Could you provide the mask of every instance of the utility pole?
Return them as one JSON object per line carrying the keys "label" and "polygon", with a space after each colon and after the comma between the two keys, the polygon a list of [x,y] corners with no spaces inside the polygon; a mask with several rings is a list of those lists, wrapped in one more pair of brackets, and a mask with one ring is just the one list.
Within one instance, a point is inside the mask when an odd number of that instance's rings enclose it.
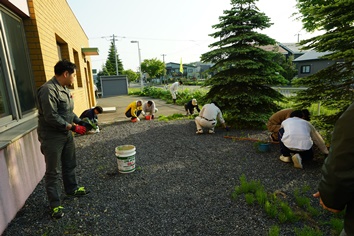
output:
{"label": "utility pole", "polygon": [[299,40],[300,33],[298,33],[294,35],[297,36],[297,42],[299,43],[300,38]]}
{"label": "utility pole", "polygon": [[163,61],[165,64],[165,58],[166,54],[162,54],[161,56],[163,57]]}
{"label": "utility pole", "polygon": [[134,41],[136,40],[130,42],[133,43],[137,43],[138,47],[139,64],[140,76],[141,89],[142,91],[144,86],[143,81],[143,76],[141,66],[141,54],[140,50],[139,41]]}
{"label": "utility pole", "polygon": [[163,82],[164,84],[166,70],[165,62],[165,58],[166,54],[162,54],[161,56],[163,57],[163,62],[165,67],[164,70],[163,78]]}
{"label": "utility pole", "polygon": [[114,51],[115,61],[116,71],[116,75],[119,75],[118,67],[117,52],[116,48],[115,41],[118,41],[115,39],[115,35],[113,33],[113,37]]}

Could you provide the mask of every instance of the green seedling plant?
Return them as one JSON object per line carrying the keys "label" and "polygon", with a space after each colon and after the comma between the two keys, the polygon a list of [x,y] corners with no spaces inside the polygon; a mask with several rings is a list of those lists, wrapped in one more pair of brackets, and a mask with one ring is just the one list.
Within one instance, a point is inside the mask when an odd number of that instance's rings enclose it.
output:
{"label": "green seedling plant", "polygon": [[268,235],[271,236],[278,236],[280,234],[280,230],[279,226],[273,225],[275,226],[272,226],[269,230]]}
{"label": "green seedling plant", "polygon": [[255,201],[256,200],[254,196],[254,194],[248,193],[245,194],[245,199],[248,205],[252,205]]}
{"label": "green seedling plant", "polygon": [[161,121],[169,121],[174,120],[185,119],[186,117],[182,114],[175,113],[175,114],[169,116],[165,116],[163,115],[159,116],[158,120]]}
{"label": "green seedling plant", "polygon": [[308,226],[304,226],[306,227],[299,229],[301,228],[296,228],[294,229],[295,233],[296,236],[321,236],[323,235],[321,231],[317,229],[314,229]]}
{"label": "green seedling plant", "polygon": [[300,193],[305,194],[310,190],[308,186],[304,186],[301,191],[297,188],[294,191],[295,202],[296,202],[299,207],[301,207],[307,211],[311,217],[316,216],[320,215],[320,211],[315,208],[311,206],[309,198],[301,195],[302,194]]}
{"label": "green seedling plant", "polygon": [[[311,202],[310,198],[305,196],[312,196],[310,187],[306,185],[301,188],[295,188],[293,194],[293,198],[279,197],[286,195],[279,191],[272,193],[268,193],[260,182],[255,180],[247,181],[246,177],[243,173],[239,178],[240,184],[235,187],[231,195],[234,200],[237,200],[240,196],[244,196],[246,203],[250,206],[260,206],[268,216],[279,221],[280,224],[287,223],[297,223],[295,224],[303,223],[304,227],[295,229],[295,234],[299,236],[305,235],[308,236],[312,236],[323,235],[321,231],[319,230],[321,226],[329,225],[334,235],[338,235],[343,227],[343,213],[334,215],[326,211],[319,209],[319,206],[311,206]],[[281,229],[277,226],[272,226],[269,230],[269,235],[279,235]],[[285,199],[295,199],[296,205],[291,208],[289,204]],[[327,221],[323,221],[322,217],[331,218]],[[316,218],[320,216],[320,220]]]}
{"label": "green seedling plant", "polygon": [[344,226],[343,220],[338,218],[332,218],[329,222],[328,224],[332,227],[331,228],[333,231],[335,235],[339,235],[342,230]]}

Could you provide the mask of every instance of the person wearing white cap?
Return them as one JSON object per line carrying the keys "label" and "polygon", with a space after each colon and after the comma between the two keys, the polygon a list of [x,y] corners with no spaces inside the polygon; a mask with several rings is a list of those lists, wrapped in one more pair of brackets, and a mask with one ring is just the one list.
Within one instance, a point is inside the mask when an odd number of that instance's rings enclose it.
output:
{"label": "person wearing white cap", "polygon": [[145,102],[142,107],[142,113],[144,117],[148,112],[151,117],[151,119],[154,119],[154,114],[159,110],[156,107],[155,102],[151,100],[150,100],[146,102]]}
{"label": "person wearing white cap", "polygon": [[184,106],[186,112],[186,116],[191,115],[194,113],[194,109],[196,108],[199,113],[200,111],[200,110],[198,106],[197,101],[196,99],[194,99],[190,100],[187,104],[186,102]]}
{"label": "person wearing white cap", "polygon": [[227,132],[230,128],[226,126],[225,121],[222,115],[222,113],[218,106],[216,102],[212,102],[209,104],[205,104],[202,108],[198,116],[195,118],[195,122],[197,127],[197,134],[202,134],[203,132],[203,128],[205,128],[209,129],[208,133],[212,134],[214,133],[214,129],[217,123],[218,119]]}

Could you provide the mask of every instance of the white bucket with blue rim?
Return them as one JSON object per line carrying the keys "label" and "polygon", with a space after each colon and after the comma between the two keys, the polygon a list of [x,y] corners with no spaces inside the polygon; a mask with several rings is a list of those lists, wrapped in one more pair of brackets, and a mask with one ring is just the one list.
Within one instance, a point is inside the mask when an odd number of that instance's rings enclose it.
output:
{"label": "white bucket with blue rim", "polygon": [[134,145],[120,145],[122,146],[117,146],[115,149],[115,154],[117,158],[118,167],[118,171],[121,173],[130,173],[135,171],[135,159],[136,149]]}

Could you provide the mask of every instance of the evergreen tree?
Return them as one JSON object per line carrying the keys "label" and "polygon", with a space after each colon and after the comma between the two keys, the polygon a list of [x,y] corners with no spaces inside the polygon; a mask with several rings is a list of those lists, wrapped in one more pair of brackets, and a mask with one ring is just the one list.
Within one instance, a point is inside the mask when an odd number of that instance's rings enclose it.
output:
{"label": "evergreen tree", "polygon": [[258,0],[231,0],[231,10],[225,10],[223,16],[219,17],[220,23],[212,27],[218,31],[209,35],[220,41],[218,41],[208,46],[213,50],[202,55],[202,61],[215,63],[210,69],[213,74],[212,78],[207,80],[205,84],[211,86],[206,98],[217,101],[223,111],[240,127],[261,127],[268,119],[271,114],[279,109],[275,101],[280,101],[284,98],[280,93],[272,89],[270,85],[278,85],[288,83],[281,74],[284,70],[274,60],[275,56],[275,52],[264,51],[260,46],[269,45],[275,45],[275,40],[267,36],[256,31],[265,29],[271,26],[270,19],[256,7],[255,2]]}
{"label": "evergreen tree", "polygon": [[[109,49],[109,53],[105,64],[102,70],[103,75],[116,75],[116,69],[115,50],[115,46],[113,41],[111,41],[111,44]],[[122,74],[124,70],[123,65],[119,57],[118,53],[117,54],[118,73],[121,74]]]}
{"label": "evergreen tree", "polygon": [[[98,83],[97,81],[97,86],[99,90],[101,90],[101,86],[100,79],[101,76],[105,76],[116,75],[116,70],[115,51],[115,46],[113,41],[111,41],[111,44],[109,50],[108,56],[106,62],[102,67],[102,70],[99,71],[97,75]],[[124,70],[123,65],[119,57],[118,53],[117,52],[117,57],[118,71],[119,75],[124,74]]]}
{"label": "evergreen tree", "polygon": [[300,42],[304,49],[308,50],[312,49],[318,52],[331,52],[321,58],[332,60],[338,62],[324,69],[313,75],[298,79],[295,83],[301,85],[308,87],[308,89],[297,93],[296,100],[303,106],[309,106],[316,102],[321,102],[325,107],[338,109],[338,112],[332,115],[319,117],[328,125],[333,126],[335,122],[339,117],[353,101],[353,87],[354,79],[353,75],[354,63],[354,28],[353,24],[354,20],[354,1],[344,1],[340,0],[336,1],[301,0],[297,0],[297,7],[301,15],[304,28],[308,31],[323,30],[324,34],[307,39]]}

